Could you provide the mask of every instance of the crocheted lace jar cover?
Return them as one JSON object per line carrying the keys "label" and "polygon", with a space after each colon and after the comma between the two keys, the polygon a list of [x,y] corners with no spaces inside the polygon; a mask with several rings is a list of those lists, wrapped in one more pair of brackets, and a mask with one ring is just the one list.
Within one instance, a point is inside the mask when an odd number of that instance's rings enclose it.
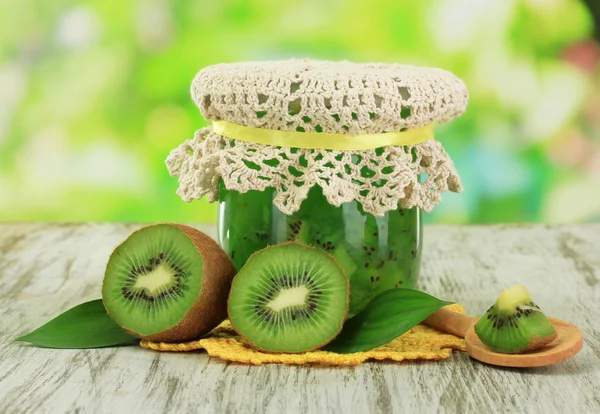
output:
{"label": "crocheted lace jar cover", "polygon": [[[192,84],[191,95],[206,120],[222,120],[251,127],[309,132],[328,132],[344,134],[376,133],[408,130],[434,123],[445,123],[461,115],[466,109],[468,93],[464,83],[452,74],[442,69],[378,63],[373,64],[304,60],[287,60],[213,65],[199,71]],[[171,152],[166,161],[170,175],[179,176],[178,195],[187,202],[206,196],[209,202],[217,201],[219,179],[222,178],[226,187],[241,193],[273,187],[277,193],[273,202],[285,215],[296,212],[312,187],[318,184],[330,204],[337,206],[353,200],[358,201],[366,212],[379,216],[392,209],[418,207],[427,212],[440,202],[442,193],[447,191],[462,192],[460,180],[452,161],[439,142],[432,139],[417,145],[399,147],[393,146],[363,151],[348,151],[276,147],[230,139],[217,134],[208,127],[198,130],[193,139],[186,141]]]}

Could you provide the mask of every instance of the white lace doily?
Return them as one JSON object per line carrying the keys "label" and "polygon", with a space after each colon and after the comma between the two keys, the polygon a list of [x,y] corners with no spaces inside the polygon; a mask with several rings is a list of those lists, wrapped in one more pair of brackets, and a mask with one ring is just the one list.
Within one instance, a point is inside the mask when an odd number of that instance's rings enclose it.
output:
{"label": "white lace doily", "polygon": [[196,75],[191,87],[191,95],[206,120],[223,120],[242,125],[274,129],[343,133],[376,133],[409,129],[433,123],[444,123],[462,114],[466,108],[468,97],[466,85],[451,73],[441,69],[394,64],[338,62],[306,60],[286,60],[279,61],[220,64],[205,68]]}
{"label": "white lace doily", "polygon": [[[250,62],[210,66],[199,72],[192,84],[192,97],[207,120],[221,120],[252,127],[287,130],[361,134],[400,131],[436,123],[447,122],[463,113],[468,101],[467,89],[462,81],[444,70],[393,64],[366,64],[304,60],[289,60],[270,62]],[[442,193],[448,191],[459,192],[463,190],[452,161],[439,142],[433,139],[417,145],[401,147],[389,147],[364,151],[317,150],[281,148],[234,140],[215,134],[210,127],[198,130],[193,140],[187,141],[171,152],[166,161],[170,174],[179,177],[178,195],[187,202],[207,196],[209,203],[218,200],[218,180],[222,178],[227,188],[242,193],[252,190],[277,189],[274,203],[285,215],[296,212],[312,187],[320,186],[329,203],[335,206],[354,200],[358,201],[366,212],[379,216],[392,209],[418,207],[427,212],[440,202]]]}
{"label": "white lace doily", "polygon": [[[313,185],[319,185],[330,204],[338,206],[345,202],[356,200],[361,203],[365,211],[381,217],[385,212],[399,207],[408,208],[416,206],[428,212],[440,202],[442,193],[449,190],[456,192],[462,191],[459,177],[451,160],[439,142],[430,140],[422,144],[406,147],[387,147],[383,149],[354,152],[345,151],[278,148],[232,140],[216,134],[209,127],[198,131],[193,140],[187,141],[171,152],[166,162],[171,175],[179,177],[178,195],[187,202],[206,196],[209,202],[217,201],[218,194],[218,181],[222,176],[226,188],[244,193],[250,190],[264,190],[268,187],[275,187],[277,194],[273,202],[283,213],[290,215],[297,211]],[[423,183],[419,183],[419,173],[428,175]]]}

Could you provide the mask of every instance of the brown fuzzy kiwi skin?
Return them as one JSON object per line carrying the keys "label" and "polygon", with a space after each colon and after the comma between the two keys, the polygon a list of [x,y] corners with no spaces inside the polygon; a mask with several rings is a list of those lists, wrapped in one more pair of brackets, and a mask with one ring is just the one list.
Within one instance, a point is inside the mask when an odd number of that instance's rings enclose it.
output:
{"label": "brown fuzzy kiwi skin", "polygon": [[[325,346],[338,336],[342,329],[348,315],[350,304],[350,284],[347,275],[334,256],[323,250],[316,247],[301,243],[292,241],[288,241],[275,245],[271,245],[256,252],[251,255],[246,262],[247,264],[252,258],[252,257],[263,251],[273,247],[288,245],[295,245],[307,249],[320,251],[332,260],[344,276],[347,284],[346,310],[340,326],[336,333],[331,338],[309,350],[292,352],[294,351],[271,351],[255,345],[235,327],[229,313],[229,304],[233,291],[233,283],[227,300],[229,319],[234,329],[242,339],[254,349],[264,353],[275,354],[300,354],[317,350]],[[246,265],[244,265],[237,274],[239,274]]]}
{"label": "brown fuzzy kiwi skin", "polygon": [[[141,335],[120,325],[124,330],[137,337],[152,342],[182,342],[200,338],[223,322],[227,316],[227,299],[233,278],[236,274],[236,270],[230,258],[214,240],[197,229],[182,224],[168,223],[155,223],[144,228],[162,225],[169,225],[177,228],[185,234],[193,243],[202,258],[203,268],[202,286],[197,299],[177,324],[163,331],[148,335]],[[107,313],[112,317],[107,308]]]}
{"label": "brown fuzzy kiwi skin", "polygon": [[513,353],[518,354],[529,353],[544,347],[552,342],[557,338],[557,334],[556,330],[551,336],[541,337],[533,335],[530,341],[526,347],[522,349]]}

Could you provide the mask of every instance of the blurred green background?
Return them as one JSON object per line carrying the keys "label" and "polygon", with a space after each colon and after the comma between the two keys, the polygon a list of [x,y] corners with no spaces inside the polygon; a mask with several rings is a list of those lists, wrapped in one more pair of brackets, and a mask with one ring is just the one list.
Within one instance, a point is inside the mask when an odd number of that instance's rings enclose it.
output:
{"label": "blurred green background", "polygon": [[470,91],[470,103],[466,114],[450,124],[437,127],[437,135],[454,159],[466,190],[461,194],[447,194],[426,220],[441,223],[538,222],[554,223],[600,221],[600,79],[598,37],[599,1],[572,0],[362,0],[348,1],[306,0],[299,2],[255,0],[170,1],[162,0],[76,2],[65,0],[39,1],[0,0],[0,221],[155,221],[206,222],[216,220],[216,205],[201,200],[187,204],[176,196],[177,179],[169,176],[163,162],[170,151],[206,124],[189,97],[190,80],[203,66],[223,62],[301,57],[340,60],[397,62],[442,67],[464,79]]}

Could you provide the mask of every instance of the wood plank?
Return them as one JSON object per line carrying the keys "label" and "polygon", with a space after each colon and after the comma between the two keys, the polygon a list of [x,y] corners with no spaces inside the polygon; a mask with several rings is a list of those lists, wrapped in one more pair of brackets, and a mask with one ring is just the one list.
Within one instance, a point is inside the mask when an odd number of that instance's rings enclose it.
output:
{"label": "wood plank", "polygon": [[[277,365],[253,367],[223,362],[200,352],[181,354],[162,354],[136,347],[89,350],[50,350],[12,343],[12,339],[37,327],[56,315],[80,302],[100,297],[100,283],[106,261],[112,249],[139,225],[111,224],[90,224],[72,225],[30,223],[0,225],[0,413],[53,412],[144,413],[179,412],[227,413],[244,412],[277,413],[460,412],[600,412],[600,336],[597,322],[600,317],[600,225],[552,227],[540,226],[426,226],[422,274],[419,287],[437,296],[459,301],[474,315],[483,313],[502,289],[514,283],[524,283],[542,308],[549,314],[574,323],[583,330],[586,343],[582,352],[574,359],[555,366],[525,370],[494,368],[471,360],[464,354],[455,352],[451,358],[442,362],[367,363],[357,367],[292,367]],[[215,237],[214,227],[198,227]]]}

